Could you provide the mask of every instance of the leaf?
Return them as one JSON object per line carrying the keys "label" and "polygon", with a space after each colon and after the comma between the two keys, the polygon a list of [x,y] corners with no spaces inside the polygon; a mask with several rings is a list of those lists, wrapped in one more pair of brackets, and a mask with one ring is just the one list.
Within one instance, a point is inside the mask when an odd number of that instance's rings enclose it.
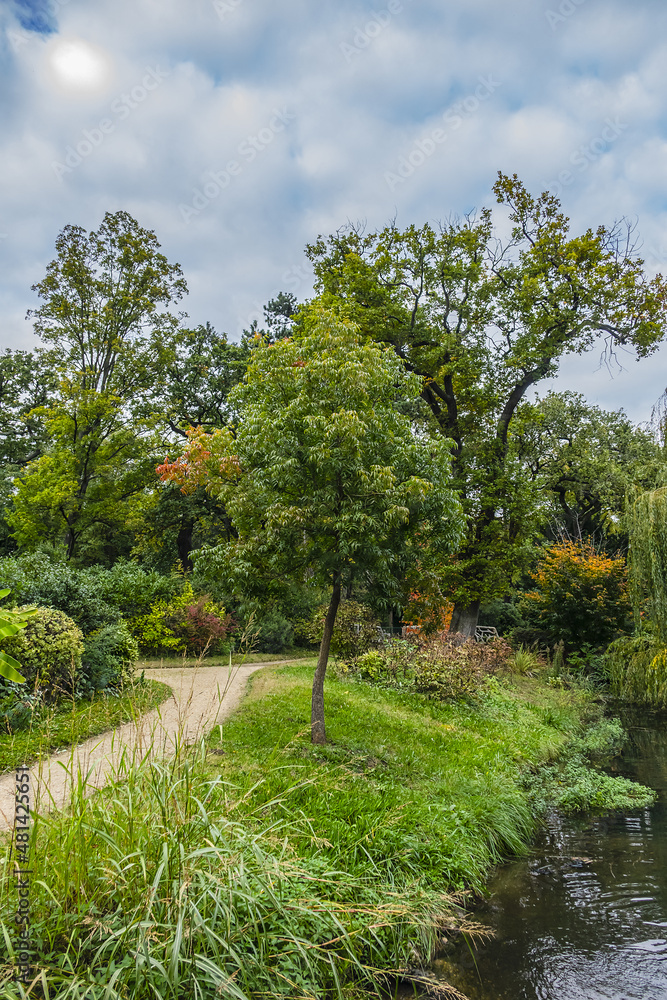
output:
{"label": "leaf", "polygon": [[16,668],[21,667],[20,663],[6,653],[0,651],[0,675],[7,680],[17,683],[25,683],[25,678]]}

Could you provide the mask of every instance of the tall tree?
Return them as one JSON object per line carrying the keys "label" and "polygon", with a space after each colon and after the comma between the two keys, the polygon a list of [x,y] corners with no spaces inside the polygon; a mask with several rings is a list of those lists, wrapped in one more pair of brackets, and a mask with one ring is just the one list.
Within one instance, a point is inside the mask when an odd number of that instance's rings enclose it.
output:
{"label": "tall tree", "polygon": [[622,410],[611,412],[587,403],[581,394],[567,391],[561,393],[549,392],[544,398],[516,413],[513,447],[539,487],[546,501],[546,512],[552,522],[552,533],[575,539],[596,535],[600,542],[608,536],[615,551],[619,545],[619,536],[625,535],[624,510],[628,489],[646,490],[655,486],[663,468],[662,449],[650,432],[634,425]]}
{"label": "tall tree", "polygon": [[434,229],[428,225],[399,231],[394,225],[370,235],[348,228],[307,248],[322,299],[353,319],[366,336],[391,346],[410,371],[421,378],[421,396],[428,405],[435,430],[452,441],[454,480],[462,498],[467,522],[467,537],[455,560],[444,568],[446,585],[455,602],[451,629],[473,635],[481,600],[504,594],[510,581],[524,570],[538,524],[539,493],[510,446],[514,422],[521,402],[534,384],[556,373],[563,354],[581,353],[603,338],[609,352],[621,345],[632,345],[640,357],[652,353],[665,332],[666,288],[661,276],[649,281],[623,227],[616,226],[574,235],[557,199],[547,193],[532,197],[518,179],[500,174],[494,190],[500,204],[507,205],[513,229],[508,240],[495,233],[490,210]]}
{"label": "tall tree", "polygon": [[419,396],[420,380],[408,374],[394,353],[360,341],[354,326],[314,307],[306,312],[299,334],[254,348],[245,380],[230,395],[239,415],[237,427],[208,434],[192,430],[189,449],[180,459],[159,468],[163,478],[191,489],[203,483],[223,501],[238,536],[198,555],[245,594],[268,576],[295,575],[302,579],[308,573],[329,587],[330,597],[313,684],[312,703],[312,741],[325,742],[324,684],[332,633],[344,585],[352,570],[369,570],[376,575],[395,576],[399,567],[397,556],[411,547],[415,558],[424,551],[441,560],[460,539],[460,506],[450,487],[449,441],[428,441],[414,434],[409,418],[401,414],[396,403],[404,396]]}
{"label": "tall tree", "polygon": [[107,213],[99,229],[88,233],[79,226],[67,226],[56,240],[57,257],[48,265],[45,279],[32,287],[44,303],[33,312],[35,330],[45,345],[38,350],[41,365],[56,377],[57,389],[52,400],[30,414],[42,420],[49,446],[19,477],[10,522],[18,542],[31,547],[42,539],[63,540],[68,558],[75,555],[98,527],[108,532],[127,521],[129,500],[140,501],[153,465],[159,414],[146,405],[158,386],[164,385],[164,373],[175,352],[178,318],[166,309],[187,291],[179,265],[167,262],[153,233],[142,228],[127,212]]}

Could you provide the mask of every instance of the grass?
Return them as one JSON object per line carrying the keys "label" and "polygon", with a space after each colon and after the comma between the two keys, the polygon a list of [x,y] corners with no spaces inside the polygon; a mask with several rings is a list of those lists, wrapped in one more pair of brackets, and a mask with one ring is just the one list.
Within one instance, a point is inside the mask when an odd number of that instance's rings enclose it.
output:
{"label": "grass", "polygon": [[[170,760],[124,759],[113,786],[88,796],[84,778],[74,784],[69,810],[36,818],[29,860],[33,869],[32,933],[40,958],[29,995],[64,1000],[199,1000],[285,997],[312,1000],[386,996],[389,975],[417,982],[450,922],[453,889],[482,887],[490,865],[508,852],[522,850],[536,823],[525,779],[539,765],[552,766],[567,745],[581,741],[581,722],[601,714],[590,693],[549,687],[536,677],[491,681],[482,697],[473,703],[438,704],[419,695],[336,678],[327,681],[326,703],[329,744],[313,747],[308,739],[312,661],[254,674],[250,694],[237,714],[192,747],[182,746]],[[5,876],[0,907],[8,955],[12,954],[13,887]],[[8,999],[25,995],[12,982],[10,961],[0,968],[0,993]],[[0,859],[7,877],[11,861],[8,847]],[[593,742],[600,751],[605,741],[599,733]]]}
{"label": "grass", "polygon": [[164,702],[172,694],[168,685],[153,681],[137,679],[125,688],[120,697],[98,694],[94,699],[71,702],[62,702],[53,707],[42,709],[35,724],[28,730],[9,735],[5,734],[0,735],[0,774],[11,771],[25,764],[29,765],[43,756],[82,742],[141,715]]}
{"label": "grass", "polygon": [[[202,661],[195,657],[178,656],[145,658],[138,662],[137,669],[164,669],[181,667],[208,666],[225,666],[229,664],[229,654],[206,656]],[[271,663],[307,659],[313,656],[312,650],[308,650],[300,648],[290,648],[281,653],[233,653],[231,659],[232,665],[238,665],[246,663]]]}

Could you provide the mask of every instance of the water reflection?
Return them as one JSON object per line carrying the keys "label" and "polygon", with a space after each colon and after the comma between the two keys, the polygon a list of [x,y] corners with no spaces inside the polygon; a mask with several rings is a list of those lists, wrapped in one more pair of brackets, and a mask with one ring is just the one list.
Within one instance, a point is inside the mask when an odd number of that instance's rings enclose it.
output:
{"label": "water reflection", "polygon": [[667,1000],[667,720],[663,717],[642,718],[634,713],[623,720],[632,737],[622,758],[615,765],[618,772],[658,789],[661,798],[653,808],[632,815],[572,821],[554,817],[531,858],[506,865],[492,881],[490,899],[477,910],[475,918],[494,928],[496,938],[471,953],[464,945],[436,964],[436,972],[475,1000]]}

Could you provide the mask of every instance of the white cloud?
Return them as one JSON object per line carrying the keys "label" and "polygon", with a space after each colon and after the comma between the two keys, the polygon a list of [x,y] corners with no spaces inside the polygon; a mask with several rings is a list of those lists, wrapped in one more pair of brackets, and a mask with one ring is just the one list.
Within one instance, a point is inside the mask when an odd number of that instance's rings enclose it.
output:
{"label": "white cloud", "polygon": [[[662,0],[638,0],[632,5],[604,0],[585,0],[552,29],[546,14],[561,7],[560,0],[451,0],[403,0],[389,9],[389,0],[315,5],[305,0],[193,0],[105,0],[60,3],[57,34],[42,36],[21,26],[6,9],[0,16],[7,59],[0,73],[7,101],[0,110],[0,260],[2,264],[3,347],[30,342],[24,311],[35,303],[29,286],[44,274],[58,232],[69,222],[95,228],[106,210],[125,208],[156,233],[169,257],[182,263],[192,291],[185,305],[195,322],[209,320],[234,336],[282,286],[305,298],[311,289],[304,244],[352,219],[380,227],[396,214],[399,225],[446,218],[492,202],[491,188],[498,169],[517,173],[535,190],[558,185],[565,209],[577,228],[612,222],[624,212],[637,220],[650,271],[667,265],[667,207],[664,193],[667,141],[665,125],[667,11]],[[610,388],[593,355],[565,364],[563,382],[642,417],[661,390],[661,357],[618,374]],[[100,94],[81,87],[64,94],[48,80],[48,51],[68,37],[78,39],[101,52],[110,74]],[[447,134],[413,171],[391,187],[384,176],[421,148],[437,127]],[[483,79],[496,81],[489,96],[474,106],[474,95]],[[601,139],[609,119],[625,126],[606,145]],[[186,222],[181,206],[199,206]]]}

